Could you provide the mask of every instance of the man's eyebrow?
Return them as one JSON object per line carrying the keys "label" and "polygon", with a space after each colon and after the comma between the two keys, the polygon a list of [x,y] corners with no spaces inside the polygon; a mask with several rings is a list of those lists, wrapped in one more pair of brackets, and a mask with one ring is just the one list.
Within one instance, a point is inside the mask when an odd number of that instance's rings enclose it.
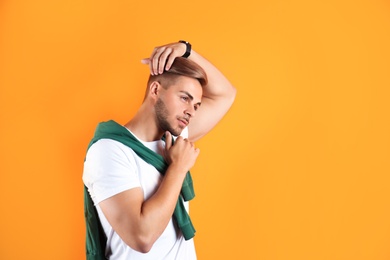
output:
{"label": "man's eyebrow", "polygon": [[[191,100],[192,102],[193,100],[194,99],[192,95],[186,91],[179,91],[182,93],[186,94]],[[198,102],[197,105],[200,106],[201,104],[201,102]]]}
{"label": "man's eyebrow", "polygon": [[179,92],[186,94],[192,101],[194,99],[192,95],[186,91],[181,91]]}

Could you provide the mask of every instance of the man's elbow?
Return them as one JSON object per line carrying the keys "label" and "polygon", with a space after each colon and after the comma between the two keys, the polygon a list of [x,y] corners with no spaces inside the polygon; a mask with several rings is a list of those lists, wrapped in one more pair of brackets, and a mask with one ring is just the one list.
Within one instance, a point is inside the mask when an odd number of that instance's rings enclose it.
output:
{"label": "man's elbow", "polygon": [[151,250],[155,240],[150,237],[142,236],[136,236],[136,238],[125,241],[126,244],[133,249],[141,253],[147,253]]}
{"label": "man's elbow", "polygon": [[235,98],[237,93],[237,89],[233,86],[232,85],[231,92],[231,96],[234,101]]}
{"label": "man's elbow", "polygon": [[151,249],[153,244],[139,244],[134,248],[133,249],[139,252],[144,254],[148,253]]}
{"label": "man's elbow", "polygon": [[237,89],[233,86],[232,85],[229,91],[226,96],[226,100],[227,99],[230,106],[233,104],[237,94]]}

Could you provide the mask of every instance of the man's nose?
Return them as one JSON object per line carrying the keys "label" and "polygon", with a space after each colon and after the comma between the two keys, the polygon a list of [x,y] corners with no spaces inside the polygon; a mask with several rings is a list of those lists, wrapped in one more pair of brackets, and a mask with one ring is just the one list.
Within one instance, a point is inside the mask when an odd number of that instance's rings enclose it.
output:
{"label": "man's nose", "polygon": [[188,106],[184,112],[184,113],[190,117],[194,117],[195,115],[195,108],[191,105],[189,106]]}

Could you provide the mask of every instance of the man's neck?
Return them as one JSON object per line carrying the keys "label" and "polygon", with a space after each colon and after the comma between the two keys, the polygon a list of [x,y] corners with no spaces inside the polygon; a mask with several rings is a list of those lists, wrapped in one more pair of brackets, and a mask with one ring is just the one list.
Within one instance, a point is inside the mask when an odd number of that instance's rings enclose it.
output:
{"label": "man's neck", "polygon": [[155,121],[155,117],[150,113],[143,113],[141,109],[136,113],[136,114],[129,122],[124,125],[127,128],[135,135],[140,139],[143,141],[148,142],[159,140],[161,139],[163,135],[163,131],[160,130],[157,126]]}

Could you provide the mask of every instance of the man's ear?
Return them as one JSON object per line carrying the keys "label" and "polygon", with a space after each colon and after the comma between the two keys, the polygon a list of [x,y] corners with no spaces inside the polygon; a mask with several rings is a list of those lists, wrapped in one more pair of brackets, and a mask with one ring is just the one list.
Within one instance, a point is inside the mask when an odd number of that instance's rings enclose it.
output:
{"label": "man's ear", "polygon": [[158,81],[154,81],[150,83],[149,88],[149,95],[153,98],[157,98],[159,94],[160,90],[162,86],[161,85]]}

